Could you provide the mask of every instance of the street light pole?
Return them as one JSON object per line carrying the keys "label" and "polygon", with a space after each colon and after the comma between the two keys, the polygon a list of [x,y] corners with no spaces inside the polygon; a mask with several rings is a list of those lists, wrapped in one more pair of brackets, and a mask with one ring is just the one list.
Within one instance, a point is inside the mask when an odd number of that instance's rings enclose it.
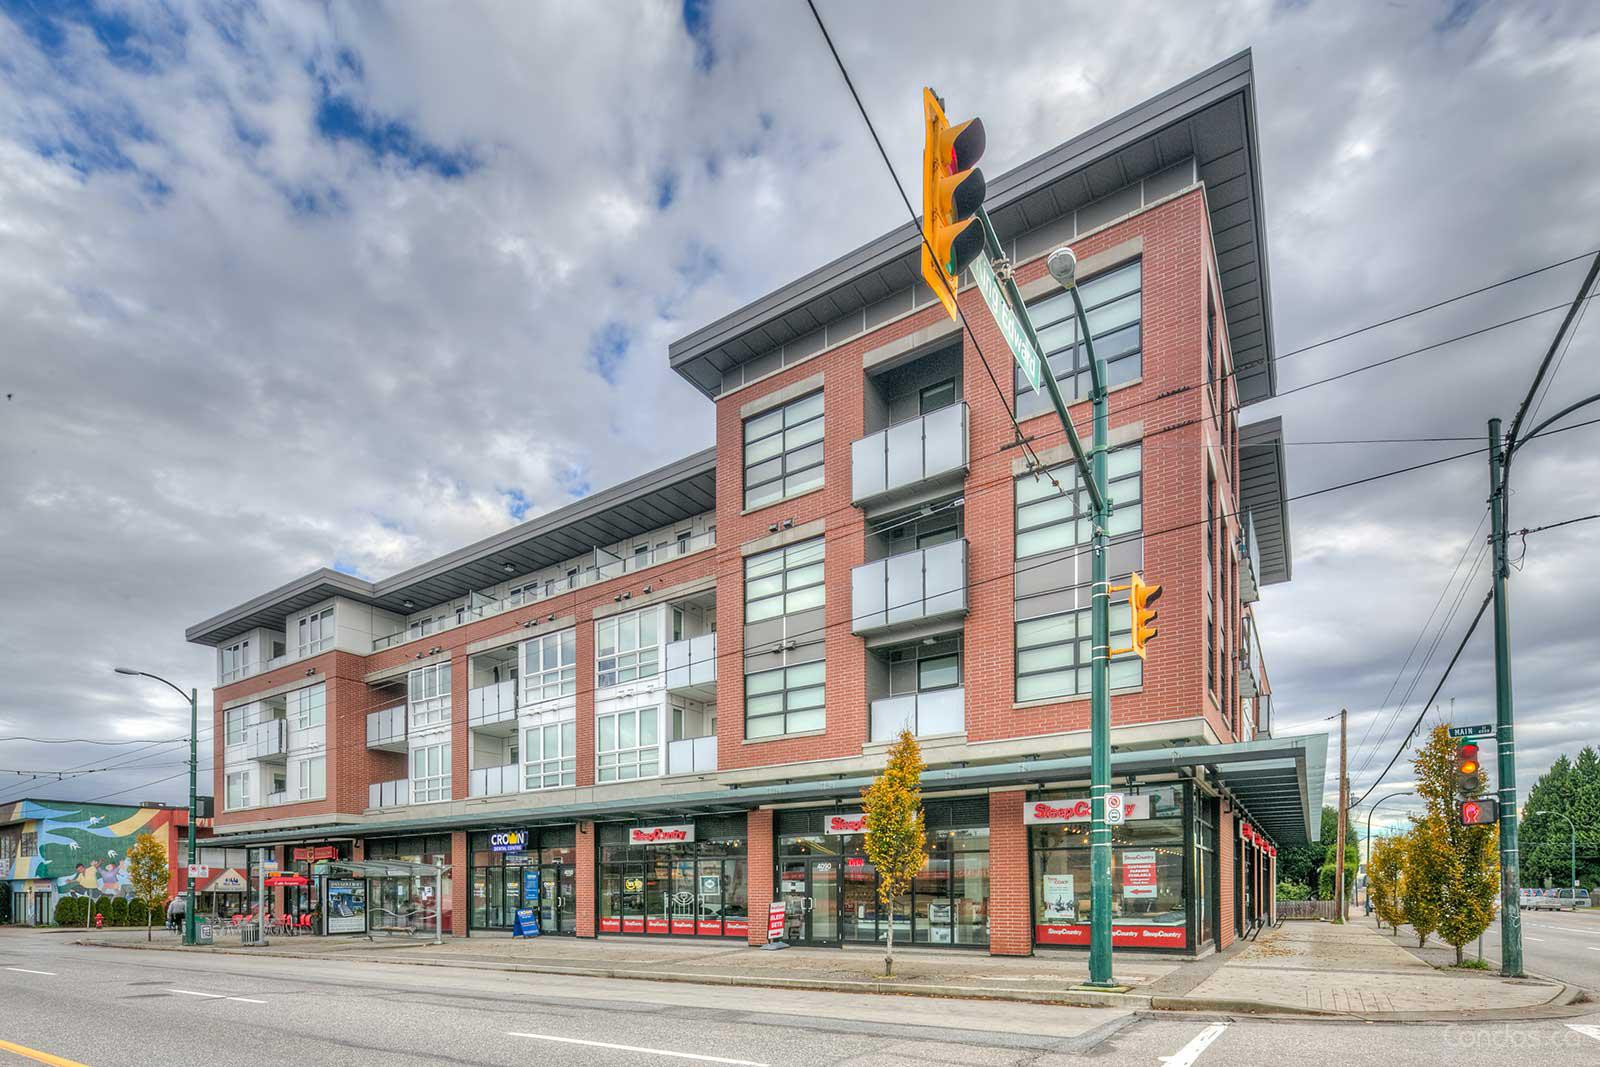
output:
{"label": "street light pole", "polygon": [[164,683],[188,702],[191,715],[189,735],[189,797],[187,827],[187,848],[188,858],[185,868],[186,901],[183,942],[187,947],[196,944],[196,889],[194,879],[188,869],[196,860],[197,789],[197,736],[198,716],[197,689],[191,688],[187,694],[171,681],[157,675],[124,667],[115,667],[115,673],[148,678]]}
{"label": "street light pole", "polygon": [[1562,812],[1545,809],[1531,813],[1537,815],[1553,815],[1561,817],[1568,821],[1570,830],[1570,852],[1571,874],[1570,886],[1575,890],[1578,886],[1578,881],[1576,873],[1576,828],[1574,820],[1568,815]]}
{"label": "street light pole", "polygon": [[1501,896],[1502,977],[1523,977],[1523,959],[1520,914],[1520,865],[1516,792],[1513,695],[1506,582],[1508,574],[1506,523],[1506,463],[1499,417],[1488,421],[1490,480],[1489,504],[1493,555],[1492,576],[1496,710],[1496,745],[1498,766]]}
{"label": "street light pole", "polygon": [[1372,875],[1371,871],[1372,841],[1372,816],[1379,805],[1388,800],[1403,796],[1413,795],[1413,791],[1407,790],[1389,794],[1374,802],[1369,809],[1366,824],[1368,886],[1367,891],[1367,902],[1370,903],[1370,892]]}

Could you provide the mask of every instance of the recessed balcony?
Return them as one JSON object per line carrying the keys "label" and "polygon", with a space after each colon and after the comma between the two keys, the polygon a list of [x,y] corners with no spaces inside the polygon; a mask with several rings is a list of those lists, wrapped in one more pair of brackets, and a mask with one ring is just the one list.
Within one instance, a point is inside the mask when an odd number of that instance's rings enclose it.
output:
{"label": "recessed balcony", "polygon": [[859,507],[877,507],[929,491],[961,484],[968,469],[967,405],[960,401],[882,429],[852,442],[852,503]]}
{"label": "recessed balcony", "polygon": [[269,719],[249,725],[245,729],[244,753],[246,758],[266,762],[285,762],[287,753],[287,731],[285,719]]}
{"label": "recessed balcony", "polygon": [[909,729],[916,737],[924,737],[964,733],[964,687],[957,687],[886,697],[871,701],[870,709],[870,739],[872,743],[891,742],[904,730]]}
{"label": "recessed balcony", "polygon": [[717,641],[715,632],[668,643],[665,650],[665,673],[666,689],[704,701],[714,701],[716,692],[717,660]]}
{"label": "recessed balcony", "polygon": [[667,775],[673,775],[713,772],[717,770],[717,739],[715,734],[672,741],[668,742],[667,765]]}
{"label": "recessed balcony", "polygon": [[406,704],[400,704],[393,707],[369,713],[366,726],[366,747],[370,749],[404,753],[407,749]]}
{"label": "recessed balcony", "polygon": [[941,622],[953,622],[965,616],[968,610],[967,579],[968,543],[963,538],[930,547],[907,552],[857,566],[852,571],[852,633],[865,636],[889,633]]}
{"label": "recessed balcony", "polygon": [[469,796],[473,798],[495,796],[519,792],[520,765],[513,763],[496,766],[475,768],[469,771]]}
{"label": "recessed balcony", "polygon": [[513,679],[469,690],[468,709],[468,727],[499,736],[508,736],[515,731],[517,712],[517,682]]}

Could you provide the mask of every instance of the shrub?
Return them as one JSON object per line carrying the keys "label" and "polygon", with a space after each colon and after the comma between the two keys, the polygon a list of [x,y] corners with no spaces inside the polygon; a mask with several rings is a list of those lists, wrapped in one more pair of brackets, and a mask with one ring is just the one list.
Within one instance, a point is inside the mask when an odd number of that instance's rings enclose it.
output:
{"label": "shrub", "polygon": [[67,897],[58,898],[54,911],[54,922],[59,926],[72,925],[75,911],[75,898]]}
{"label": "shrub", "polygon": [[11,910],[11,894],[8,890],[0,893],[0,925],[8,924],[12,922]]}
{"label": "shrub", "polygon": [[111,899],[108,909],[108,921],[111,926],[128,926],[128,901],[124,898],[119,896]]}
{"label": "shrub", "polygon": [[126,922],[128,926],[142,928],[146,926],[149,915],[149,909],[145,902],[140,900],[133,900],[128,903],[126,911]]}
{"label": "shrub", "polygon": [[1277,886],[1277,898],[1281,901],[1303,901],[1311,899],[1311,891],[1308,886],[1295,882],[1280,882]]}
{"label": "shrub", "polygon": [[[91,916],[103,917],[104,921],[98,925],[107,926],[112,925],[110,913],[110,898],[102,896],[93,902]],[[97,921],[91,917],[90,924],[95,925]]]}

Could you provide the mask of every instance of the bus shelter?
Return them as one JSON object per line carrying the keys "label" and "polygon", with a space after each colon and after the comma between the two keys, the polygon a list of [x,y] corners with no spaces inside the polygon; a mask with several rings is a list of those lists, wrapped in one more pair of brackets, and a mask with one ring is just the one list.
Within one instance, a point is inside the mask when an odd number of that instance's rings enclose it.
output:
{"label": "bus shelter", "polygon": [[[416,934],[428,932],[430,924],[434,944],[442,944],[443,878],[450,869],[449,865],[400,860],[337,860],[318,865],[327,867],[323,929],[325,933],[366,933],[370,940],[373,932]],[[362,879],[366,884],[364,893],[347,892],[350,888],[340,883]]]}

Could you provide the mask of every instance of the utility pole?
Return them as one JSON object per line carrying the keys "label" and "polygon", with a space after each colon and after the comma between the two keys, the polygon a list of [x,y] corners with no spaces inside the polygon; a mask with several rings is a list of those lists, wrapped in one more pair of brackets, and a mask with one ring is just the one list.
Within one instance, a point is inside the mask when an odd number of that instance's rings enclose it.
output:
{"label": "utility pole", "polygon": [[1509,571],[1506,548],[1505,463],[1499,417],[1488,421],[1491,535],[1493,552],[1493,610],[1497,717],[1496,724],[1500,832],[1502,977],[1523,977],[1523,949],[1520,919],[1520,864],[1518,844],[1518,817],[1516,802],[1514,724],[1506,581]]}
{"label": "utility pole", "polygon": [[1345,888],[1345,852],[1347,812],[1349,796],[1347,770],[1347,709],[1341,708],[1339,715],[1340,721],[1340,771],[1336,841],[1335,898],[1338,902],[1335,922],[1344,923],[1347,919]]}

